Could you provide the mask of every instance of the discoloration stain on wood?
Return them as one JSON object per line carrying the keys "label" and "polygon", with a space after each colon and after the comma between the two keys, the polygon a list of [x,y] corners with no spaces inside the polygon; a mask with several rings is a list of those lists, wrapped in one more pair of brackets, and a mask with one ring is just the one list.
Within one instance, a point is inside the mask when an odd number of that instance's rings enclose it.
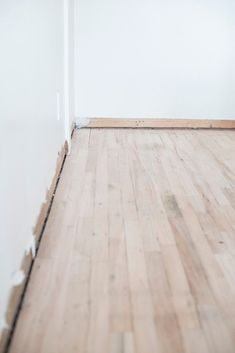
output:
{"label": "discoloration stain on wood", "polygon": [[165,193],[162,197],[163,203],[166,209],[167,213],[169,212],[170,215],[177,217],[182,217],[182,214],[175,197],[173,194],[169,193]]}

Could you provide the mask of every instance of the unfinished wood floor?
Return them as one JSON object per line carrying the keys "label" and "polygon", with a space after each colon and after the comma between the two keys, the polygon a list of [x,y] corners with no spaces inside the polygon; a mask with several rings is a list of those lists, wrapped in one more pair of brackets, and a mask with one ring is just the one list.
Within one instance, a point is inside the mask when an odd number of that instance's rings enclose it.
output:
{"label": "unfinished wood floor", "polygon": [[235,131],[189,130],[179,130],[83,129],[74,133],[71,155],[67,158],[51,212],[10,348],[10,353],[216,353],[235,353]]}

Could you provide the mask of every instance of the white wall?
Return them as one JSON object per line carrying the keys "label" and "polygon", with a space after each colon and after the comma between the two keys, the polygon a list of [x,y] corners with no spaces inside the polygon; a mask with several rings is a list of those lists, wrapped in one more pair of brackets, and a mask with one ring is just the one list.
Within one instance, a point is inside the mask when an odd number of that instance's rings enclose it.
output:
{"label": "white wall", "polygon": [[[45,199],[47,189],[50,185],[55,172],[57,155],[65,141],[64,86],[64,5],[63,0],[0,0],[0,124],[0,245],[0,333],[6,324],[5,315],[9,294],[13,284],[21,280],[19,270],[24,253],[33,243],[33,231],[41,206]],[[58,94],[60,98],[60,108],[57,100]]]}
{"label": "white wall", "polygon": [[220,118],[228,119],[235,118],[235,47],[234,43],[235,33],[235,0],[79,0],[78,22],[77,37],[76,113],[77,117],[126,117],[141,118],[146,117],[211,118]]}
{"label": "white wall", "polygon": [[69,144],[69,148],[70,150],[71,131],[74,122],[75,108],[75,103],[74,98],[75,92],[74,73],[75,41],[75,0],[64,0],[64,85],[65,93],[64,91],[65,113],[65,137]]}

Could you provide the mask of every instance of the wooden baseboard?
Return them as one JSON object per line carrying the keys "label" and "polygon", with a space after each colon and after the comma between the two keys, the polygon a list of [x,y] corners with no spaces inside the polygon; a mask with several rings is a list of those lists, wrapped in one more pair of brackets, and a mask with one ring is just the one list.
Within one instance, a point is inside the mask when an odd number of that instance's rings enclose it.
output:
{"label": "wooden baseboard", "polygon": [[91,118],[86,126],[83,127],[88,128],[166,128],[176,128],[199,129],[209,129],[213,128],[218,129],[235,129],[235,120],[213,120],[191,119],[134,119],[102,118]]}
{"label": "wooden baseboard", "polygon": [[[9,335],[11,334],[15,319],[16,315],[18,311],[22,296],[23,295],[32,264],[34,260],[31,252],[24,255],[21,266],[20,270],[24,273],[25,279],[20,285],[13,287],[11,291],[6,314],[6,319],[8,328],[3,331],[0,337],[0,353],[4,353],[7,347]],[[64,158],[67,153],[67,143],[66,141],[61,150],[58,154],[55,173],[50,187],[46,193],[46,199],[41,207],[40,211],[33,233],[34,233],[36,248],[38,246],[44,227],[45,222],[47,218],[51,205],[57,183],[58,177],[60,174],[64,159]]]}

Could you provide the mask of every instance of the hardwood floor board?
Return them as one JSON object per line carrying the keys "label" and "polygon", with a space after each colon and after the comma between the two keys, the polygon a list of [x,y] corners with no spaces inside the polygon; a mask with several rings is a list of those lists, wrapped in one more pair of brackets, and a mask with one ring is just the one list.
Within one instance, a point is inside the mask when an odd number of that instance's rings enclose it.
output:
{"label": "hardwood floor board", "polygon": [[157,130],[135,129],[88,129],[74,131],[71,154],[67,157],[27,290],[13,337],[9,353],[197,353],[235,353],[235,131],[226,130]]}
{"label": "hardwood floor board", "polygon": [[179,353],[184,352],[184,344],[181,330],[176,311],[175,312],[174,304],[171,292],[170,284],[167,277],[167,273],[165,267],[162,256],[157,252],[147,252],[146,255],[146,264],[148,272],[148,278],[150,285],[151,295],[152,295],[155,314],[155,322],[159,335],[160,340],[162,347],[163,352],[175,353]]}

